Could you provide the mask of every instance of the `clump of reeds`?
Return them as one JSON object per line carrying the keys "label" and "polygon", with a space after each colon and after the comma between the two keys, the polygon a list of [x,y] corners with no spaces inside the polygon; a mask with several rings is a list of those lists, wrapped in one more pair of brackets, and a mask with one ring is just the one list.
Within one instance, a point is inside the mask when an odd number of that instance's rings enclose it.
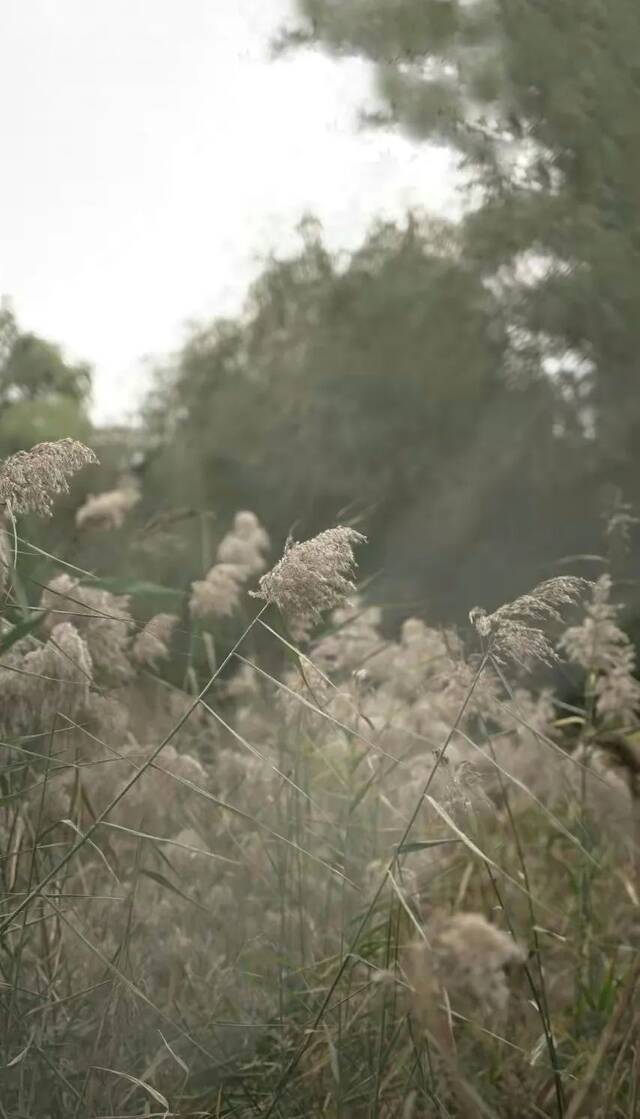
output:
{"label": "clump of reeds", "polygon": [[[135,601],[102,590],[79,572],[52,577],[38,605],[47,615],[0,656],[0,692],[4,764],[0,832],[6,886],[4,980],[13,986],[6,1013],[22,1040],[2,1053],[4,1069],[21,1053],[16,1080],[50,1094],[59,1114],[139,1114],[143,1097],[159,1093],[164,1114],[192,1104],[191,1073],[216,1067],[216,1093],[201,1109],[297,1118],[330,1113],[379,1115],[488,1114],[475,1086],[496,1098],[494,1114],[523,1114],[500,1093],[523,1065],[537,1088],[536,1114],[562,1113],[552,1088],[580,1081],[591,1040],[603,1026],[628,945],[632,886],[621,849],[592,888],[594,920],[601,920],[607,978],[593,994],[589,1032],[571,1037],[574,990],[566,997],[562,982],[576,967],[572,937],[579,891],[566,889],[583,871],[582,835],[573,835],[560,774],[584,760],[565,756],[548,734],[555,712],[550,696],[505,684],[508,663],[555,662],[557,648],[593,675],[600,743],[629,774],[637,761],[617,723],[637,711],[634,666],[604,581],[596,584],[583,621],[553,646],[553,632],[586,588],[580,579],[551,580],[493,613],[471,612],[486,657],[481,672],[459,636],[410,617],[393,637],[384,633],[382,613],[354,596],[355,549],[365,538],[342,526],[288,548],[266,574],[269,539],[254,514],[244,511],[221,541],[211,570],[191,587],[191,613],[205,624],[238,612],[253,577],[261,575],[255,597],[275,606],[311,639],[303,654],[266,626],[287,659],[282,672],[266,665],[244,631],[227,660],[225,683],[190,662],[184,690],[160,679],[179,622],[174,614],[158,614],[137,628]],[[529,1001],[514,999],[512,969],[528,969],[520,942],[534,945],[539,966]],[[434,907],[419,939],[406,948],[399,914],[416,933],[417,894]],[[225,1019],[234,1035],[223,1061],[211,1061]],[[394,984],[353,983],[355,966],[391,978]],[[6,1112],[21,1114],[17,1090],[8,1079]],[[514,1005],[522,1012],[517,1037],[504,1025]],[[36,1013],[43,1016],[34,1046],[28,1025]],[[295,1074],[303,1048],[310,1057],[299,1080]],[[29,508],[12,493],[6,511]],[[312,642],[311,628],[323,619],[320,640]],[[409,990],[409,1022],[399,989]],[[590,865],[606,856],[590,847]],[[554,1038],[567,1040],[559,1056]]]}

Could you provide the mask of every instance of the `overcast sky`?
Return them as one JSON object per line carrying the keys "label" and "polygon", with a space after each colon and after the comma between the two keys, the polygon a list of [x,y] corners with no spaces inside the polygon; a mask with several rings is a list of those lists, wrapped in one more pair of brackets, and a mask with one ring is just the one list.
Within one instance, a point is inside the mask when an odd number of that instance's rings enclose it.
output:
{"label": "overcast sky", "polygon": [[0,103],[3,122],[0,185],[0,292],[10,296],[22,327],[63,343],[70,355],[91,361],[95,369],[95,415],[102,420],[121,418],[134,407],[145,383],[145,355],[164,355],[179,346],[187,322],[237,310],[266,253],[292,251],[295,225],[306,210],[319,216],[332,246],[355,246],[375,214],[401,215],[411,204],[442,212],[455,207],[454,176],[447,154],[391,135],[358,130],[357,115],[374,94],[370,71],[365,62],[333,60],[310,50],[273,62],[269,60],[269,40],[293,13],[293,0],[2,0],[0,43]]}

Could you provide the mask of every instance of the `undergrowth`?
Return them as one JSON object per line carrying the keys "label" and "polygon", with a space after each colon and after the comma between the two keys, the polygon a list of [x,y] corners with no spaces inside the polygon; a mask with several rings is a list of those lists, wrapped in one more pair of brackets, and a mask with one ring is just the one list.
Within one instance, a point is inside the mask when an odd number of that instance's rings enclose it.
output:
{"label": "undergrowth", "polygon": [[[353,550],[367,546],[360,534],[343,526],[287,548],[275,566],[268,535],[253,513],[241,512],[218,543],[216,561],[168,613],[150,615],[146,596],[74,567],[69,558],[49,556],[46,586],[34,594],[20,582],[21,558],[33,552],[18,514],[49,511],[53,497],[90,456],[67,441],[8,460],[0,470],[0,588],[1,869],[0,990],[2,1005],[0,1116],[59,1119],[134,1115],[364,1119],[482,1116],[631,1117],[640,1113],[639,925],[640,754],[635,727],[640,699],[633,650],[621,627],[614,579],[552,579],[490,614],[471,603],[468,633],[441,632],[409,617],[394,638],[384,634],[382,611],[355,593]],[[132,503],[114,493],[77,513],[82,531],[119,530]],[[567,677],[582,691],[582,702],[567,704],[557,683]]]}

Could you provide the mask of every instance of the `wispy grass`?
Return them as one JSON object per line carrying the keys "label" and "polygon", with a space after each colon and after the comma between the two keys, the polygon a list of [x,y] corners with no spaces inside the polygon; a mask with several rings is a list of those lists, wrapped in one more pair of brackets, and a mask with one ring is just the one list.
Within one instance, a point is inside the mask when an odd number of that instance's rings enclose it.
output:
{"label": "wispy grass", "polygon": [[[442,634],[411,618],[394,639],[383,635],[379,611],[349,601],[358,533],[340,528],[295,546],[265,575],[269,538],[253,514],[245,512],[202,552],[207,563],[184,615],[137,619],[135,597],[112,595],[94,576],[38,550],[53,568],[40,600],[17,608],[9,569],[4,594],[0,683],[3,762],[0,774],[0,997],[4,1018],[0,1049],[4,1083],[0,1115],[61,1118],[124,1115],[376,1119],[478,1116],[631,1116],[637,1106],[639,1020],[634,1001],[638,980],[637,784],[633,658],[601,581],[584,609],[575,600],[586,589],[581,581],[551,580],[490,615],[472,611],[476,634]],[[560,646],[588,660],[584,707],[573,706],[569,737],[561,698],[534,689],[523,665],[529,655],[552,662]],[[176,639],[190,642],[185,688],[171,671]],[[257,577],[265,605],[240,625]],[[221,618],[237,632],[222,649],[218,627]],[[76,644],[57,639],[61,614]],[[31,549],[15,529],[16,560]],[[31,613],[43,621],[13,633]]]}

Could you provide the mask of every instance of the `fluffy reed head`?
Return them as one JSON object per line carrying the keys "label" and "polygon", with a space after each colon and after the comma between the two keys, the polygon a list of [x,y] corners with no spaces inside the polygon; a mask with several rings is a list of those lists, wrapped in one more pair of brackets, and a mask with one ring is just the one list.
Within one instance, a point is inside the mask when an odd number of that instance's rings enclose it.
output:
{"label": "fluffy reed head", "polygon": [[158,661],[168,659],[170,650],[170,644],[173,631],[179,619],[175,614],[160,614],[151,618],[138,635],[132,646],[132,658],[137,664],[154,666]]}
{"label": "fluffy reed head", "polygon": [[96,676],[104,683],[121,683],[130,679],[134,675],[129,656],[129,641],[133,620],[129,611],[129,599],[125,596],[116,596],[105,590],[83,585],[66,573],[57,576],[49,582],[41,597],[41,608],[51,612],[50,617],[45,620],[45,627],[50,628],[57,614],[66,612],[73,620],[73,624],[86,641],[93,663]]}
{"label": "fluffy reed head", "polygon": [[319,621],[323,612],[338,607],[355,588],[352,579],[355,566],[354,545],[365,542],[366,538],[351,528],[340,526],[323,532],[307,541],[290,545],[278,563],[260,579],[258,590],[249,594],[276,606],[288,620],[300,625]]}
{"label": "fluffy reed head", "polygon": [[76,525],[80,528],[94,528],[98,530],[107,530],[121,528],[127,515],[140,500],[141,496],[137,486],[131,482],[124,482],[119,488],[96,495],[89,494],[84,503],[77,511],[75,517]]}
{"label": "fluffy reed head", "polygon": [[561,608],[575,604],[589,584],[587,580],[577,577],[562,576],[543,581],[529,593],[501,606],[490,615],[482,607],[473,607],[468,617],[479,635],[486,640],[490,653],[499,664],[511,661],[524,665],[537,661],[550,665],[559,659],[547,635],[539,625],[532,625],[531,622],[548,623],[562,621]]}
{"label": "fluffy reed head", "polygon": [[55,495],[69,492],[68,479],[85,466],[98,463],[95,453],[79,441],[69,438],[65,438],[55,442],[45,442],[37,445],[28,451],[20,451],[8,458],[0,468],[0,507],[5,506],[13,515],[35,513],[41,516],[48,516],[52,514],[53,499]]}
{"label": "fluffy reed head", "polygon": [[634,723],[640,710],[640,685],[636,676],[636,655],[633,643],[617,623],[621,610],[619,605],[610,601],[612,585],[609,575],[602,575],[593,586],[591,600],[586,606],[584,619],[580,624],[567,629],[560,641],[560,646],[570,660],[590,673],[596,673],[596,712],[599,717],[616,720],[625,723]]}
{"label": "fluffy reed head", "polygon": [[232,529],[224,536],[216,551],[217,561],[202,580],[195,581],[192,585],[190,608],[193,617],[204,620],[209,618],[230,616],[237,608],[247,579],[265,569],[266,565],[263,553],[269,548],[269,538],[254,512],[242,511],[235,515]]}
{"label": "fluffy reed head", "polygon": [[524,964],[525,952],[508,934],[492,925],[480,913],[462,912],[446,918],[436,919],[427,927],[427,941],[412,946],[406,965],[414,992],[416,1008],[420,1016],[432,1016],[437,1003],[441,1002],[444,989],[450,997],[453,1009],[468,1013],[476,1018],[499,1021],[506,1011],[509,999],[508,972],[512,966]]}
{"label": "fluffy reed head", "polygon": [[252,574],[257,574],[265,570],[266,565],[264,554],[269,548],[269,537],[254,513],[250,511],[240,511],[235,516],[232,530],[225,535],[217,549],[217,558],[221,563],[237,565],[245,571],[247,577]]}
{"label": "fluffy reed head", "polygon": [[245,569],[234,564],[218,563],[211,568],[204,579],[193,582],[190,603],[190,610],[193,617],[200,619],[212,617],[229,617],[239,605]]}
{"label": "fluffy reed head", "polygon": [[17,643],[3,659],[0,674],[0,730],[3,736],[9,737],[49,728],[59,712],[74,720],[87,709],[93,675],[93,662],[87,645],[72,623],[62,622],[53,626],[47,642],[32,645],[30,639]]}

